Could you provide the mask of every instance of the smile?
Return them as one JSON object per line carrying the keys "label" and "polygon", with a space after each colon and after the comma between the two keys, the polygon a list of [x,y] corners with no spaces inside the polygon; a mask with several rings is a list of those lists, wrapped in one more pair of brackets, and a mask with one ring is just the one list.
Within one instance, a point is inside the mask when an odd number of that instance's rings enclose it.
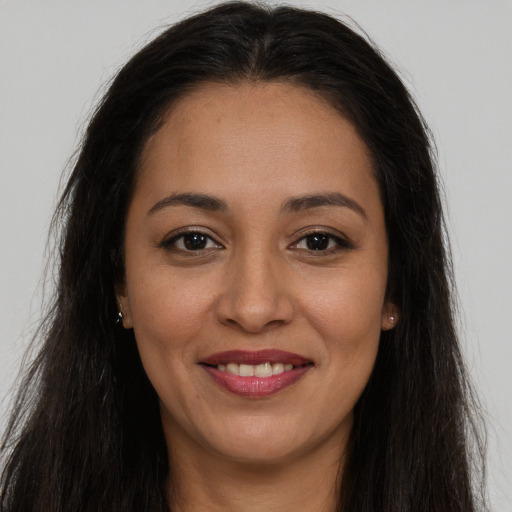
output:
{"label": "smile", "polygon": [[254,376],[259,377],[270,377],[273,375],[278,375],[283,373],[283,372],[292,370],[295,367],[289,363],[273,363],[267,362],[262,364],[256,365],[229,363],[226,365],[220,364],[216,366],[219,371],[226,371],[231,374],[246,377],[250,377]]}
{"label": "smile", "polygon": [[223,388],[237,395],[247,397],[261,397],[273,394],[291,385],[297,381],[310,369],[314,366],[312,362],[298,355],[278,350],[264,350],[256,352],[246,351],[234,351],[218,353],[210,356],[199,363],[214,381]]}

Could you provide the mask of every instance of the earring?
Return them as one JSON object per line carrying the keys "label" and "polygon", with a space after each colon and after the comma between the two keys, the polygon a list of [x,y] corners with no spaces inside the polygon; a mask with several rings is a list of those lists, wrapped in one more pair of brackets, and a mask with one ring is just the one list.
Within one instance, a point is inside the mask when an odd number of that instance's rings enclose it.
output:
{"label": "earring", "polygon": [[124,319],[124,315],[122,311],[122,307],[120,301],[119,303],[119,309],[118,314],[116,320],[116,324],[118,324],[123,323]]}
{"label": "earring", "polygon": [[395,317],[393,316],[389,316],[389,321],[390,323],[394,323],[395,321]]}

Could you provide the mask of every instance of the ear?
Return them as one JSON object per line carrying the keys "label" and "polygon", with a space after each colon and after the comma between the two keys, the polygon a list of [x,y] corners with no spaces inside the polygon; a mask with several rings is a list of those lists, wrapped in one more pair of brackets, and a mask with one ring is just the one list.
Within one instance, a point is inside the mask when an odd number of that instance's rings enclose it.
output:
{"label": "ear", "polygon": [[124,328],[127,329],[133,328],[132,316],[131,311],[129,299],[126,289],[126,284],[116,284],[115,288],[115,292],[118,310]]}
{"label": "ear", "polygon": [[396,325],[398,321],[399,317],[399,311],[397,306],[391,302],[387,301],[384,306],[382,311],[381,324],[381,330],[385,331],[393,329]]}

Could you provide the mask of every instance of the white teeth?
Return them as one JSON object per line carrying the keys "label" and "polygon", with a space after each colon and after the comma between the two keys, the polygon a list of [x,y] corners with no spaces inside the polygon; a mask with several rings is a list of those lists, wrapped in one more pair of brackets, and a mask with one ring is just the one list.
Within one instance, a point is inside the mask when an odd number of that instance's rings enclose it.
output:
{"label": "white teeth", "polygon": [[272,366],[272,371],[273,375],[275,375],[280,374],[284,372],[284,365],[281,363],[274,363]]}
{"label": "white teeth", "polygon": [[273,375],[278,375],[282,373],[293,369],[293,364],[273,363],[267,362],[262,364],[256,365],[229,363],[227,365],[221,364],[217,365],[218,371],[226,371],[231,374],[246,377],[254,376],[259,377],[269,377]]}
{"label": "white teeth", "polygon": [[238,375],[239,375],[239,365],[235,363],[228,363],[226,367],[227,372],[231,374]]}
{"label": "white teeth", "polygon": [[258,377],[269,377],[273,374],[272,365],[269,363],[266,363],[255,366],[254,375]]}
{"label": "white teeth", "polygon": [[245,377],[255,376],[254,375],[255,371],[255,367],[253,365],[241,364],[239,366],[239,375]]}

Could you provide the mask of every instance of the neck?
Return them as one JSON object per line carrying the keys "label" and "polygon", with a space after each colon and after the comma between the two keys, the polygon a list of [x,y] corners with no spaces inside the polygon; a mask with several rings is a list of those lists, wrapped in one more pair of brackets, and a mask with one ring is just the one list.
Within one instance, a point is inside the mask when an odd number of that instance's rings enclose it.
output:
{"label": "neck", "polygon": [[339,483],[341,471],[340,454],[344,448],[327,443],[321,449],[317,448],[309,455],[304,455],[276,463],[227,460],[216,454],[195,453],[191,451],[174,450],[171,456],[171,475],[169,479],[169,500],[172,512],[233,512],[242,510],[246,512],[260,512],[272,510],[283,512],[335,512],[337,508]]}

